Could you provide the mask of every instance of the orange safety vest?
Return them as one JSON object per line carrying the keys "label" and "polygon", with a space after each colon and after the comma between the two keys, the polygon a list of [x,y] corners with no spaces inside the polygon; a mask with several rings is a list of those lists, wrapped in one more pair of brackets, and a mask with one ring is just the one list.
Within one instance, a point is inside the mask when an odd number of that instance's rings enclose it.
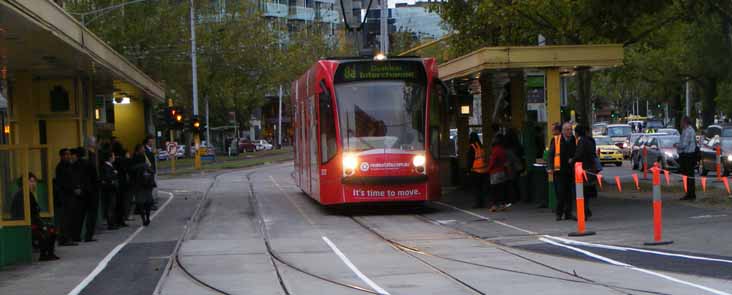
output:
{"label": "orange safety vest", "polygon": [[475,155],[471,170],[472,171],[476,173],[487,173],[488,171],[488,164],[485,158],[485,155],[483,150],[479,145],[474,143],[475,144],[471,144],[472,149],[473,148]]}
{"label": "orange safety vest", "polygon": [[559,171],[561,166],[560,154],[561,136],[562,135],[557,135],[555,136],[554,137],[554,169],[555,171]]}

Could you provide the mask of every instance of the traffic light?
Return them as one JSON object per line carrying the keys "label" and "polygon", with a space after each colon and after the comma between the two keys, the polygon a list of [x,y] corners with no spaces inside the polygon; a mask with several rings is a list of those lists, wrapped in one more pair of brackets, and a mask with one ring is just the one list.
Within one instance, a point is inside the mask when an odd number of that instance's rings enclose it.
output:
{"label": "traffic light", "polygon": [[167,107],[160,107],[157,111],[155,117],[155,125],[157,130],[164,131],[170,128],[171,126],[171,122],[170,117],[168,113],[169,111]]}
{"label": "traffic light", "polygon": [[175,128],[178,129],[183,129],[185,126],[184,121],[185,123],[185,115],[183,111],[177,109],[171,108],[170,114],[171,114],[174,124]]}
{"label": "traffic light", "polygon": [[197,133],[201,131],[201,123],[198,117],[196,115],[191,121],[191,131]]}

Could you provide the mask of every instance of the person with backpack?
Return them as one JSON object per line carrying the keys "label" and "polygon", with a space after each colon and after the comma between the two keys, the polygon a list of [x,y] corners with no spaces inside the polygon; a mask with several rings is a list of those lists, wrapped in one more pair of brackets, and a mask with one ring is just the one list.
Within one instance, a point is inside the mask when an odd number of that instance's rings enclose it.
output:
{"label": "person with backpack", "polygon": [[131,178],[131,191],[134,196],[135,201],[136,211],[140,214],[144,227],[150,224],[150,214],[153,203],[153,189],[155,186],[155,176],[151,166],[146,159],[144,146],[141,143],[135,146],[134,153],[129,170]]}
{"label": "person with backpack", "polygon": [[477,133],[472,132],[469,137],[470,148],[467,154],[467,167],[470,167],[468,174],[468,178],[472,187],[475,199],[474,208],[480,208],[484,207],[484,199],[488,191],[489,180],[487,156],[479,137]]}

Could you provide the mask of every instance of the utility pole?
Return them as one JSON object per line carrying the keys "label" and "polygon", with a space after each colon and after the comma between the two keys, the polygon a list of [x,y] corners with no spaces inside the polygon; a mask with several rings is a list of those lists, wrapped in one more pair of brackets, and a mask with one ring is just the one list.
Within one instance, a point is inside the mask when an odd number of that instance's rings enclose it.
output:
{"label": "utility pole", "polygon": [[283,89],[281,84],[279,87],[279,96],[278,117],[278,124],[277,128],[278,134],[278,147],[280,147],[281,149],[282,143],[282,107]]}
{"label": "utility pole", "polygon": [[691,108],[691,95],[690,82],[688,79],[685,84],[685,116],[689,117],[690,116]]}
{"label": "utility pole", "polygon": [[381,0],[381,6],[380,29],[380,37],[381,35],[380,50],[384,56],[388,56],[389,49],[388,28],[388,0]]}
{"label": "utility pole", "polygon": [[[193,107],[193,116],[194,118],[198,116],[198,92],[197,77],[196,48],[195,25],[194,4],[194,0],[190,0],[190,20],[191,42],[191,56],[192,78],[192,87],[193,99],[192,103]],[[196,132],[194,135],[194,144],[196,148],[194,163],[195,169],[201,169],[200,150],[200,135]]]}
{"label": "utility pole", "polygon": [[205,99],[205,103],[206,123],[206,139],[208,144],[211,145],[211,141],[209,123],[210,123],[209,118],[209,100],[208,96],[207,95]]}
{"label": "utility pole", "polygon": [[[171,161],[171,173],[173,176],[176,172],[177,149],[177,144],[173,144],[175,143],[175,132],[173,128],[170,128],[169,132],[170,144],[175,146],[175,150],[173,154],[172,155],[172,159],[170,154],[168,154],[168,156]],[[174,106],[173,99],[169,98],[167,100],[167,105],[170,109]],[[166,150],[170,151],[166,145]]]}

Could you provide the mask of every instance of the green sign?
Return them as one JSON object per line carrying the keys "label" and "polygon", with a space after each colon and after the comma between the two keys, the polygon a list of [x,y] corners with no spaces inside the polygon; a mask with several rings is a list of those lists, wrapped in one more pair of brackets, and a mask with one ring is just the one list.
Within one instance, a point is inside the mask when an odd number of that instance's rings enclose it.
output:
{"label": "green sign", "polygon": [[418,61],[360,61],[356,62],[345,62],[339,65],[334,78],[335,83],[340,83],[365,80],[400,80],[423,81],[425,76],[423,64]]}

